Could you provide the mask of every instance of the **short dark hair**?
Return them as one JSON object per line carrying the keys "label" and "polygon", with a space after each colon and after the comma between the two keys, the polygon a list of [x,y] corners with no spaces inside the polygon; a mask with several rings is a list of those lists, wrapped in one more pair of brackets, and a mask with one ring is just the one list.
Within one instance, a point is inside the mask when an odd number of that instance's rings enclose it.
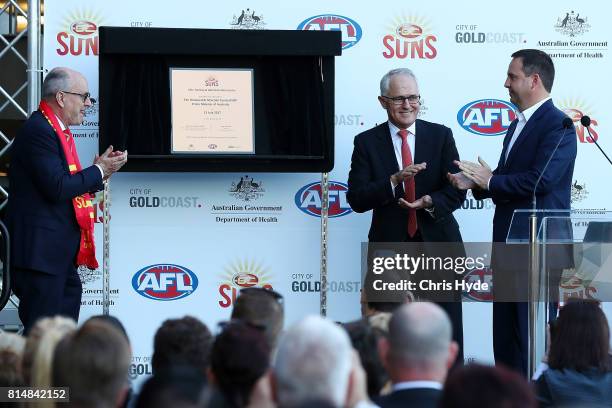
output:
{"label": "short dark hair", "polygon": [[251,393],[257,381],[265,374],[269,367],[270,357],[270,348],[262,330],[239,320],[232,320],[224,326],[222,331],[215,339],[211,354],[211,369],[214,375],[218,387],[229,406],[236,407],[244,407],[248,405]]}
{"label": "short dark hair", "polygon": [[597,301],[585,299],[568,301],[560,310],[558,319],[554,322],[554,330],[551,330],[551,341],[548,362],[549,367],[553,369],[571,369],[582,372],[595,368],[600,371],[607,372],[612,370],[609,352],[610,333],[606,317]]}
{"label": "short dark hair", "polygon": [[251,288],[242,289],[234,304],[231,316],[231,319],[238,319],[254,325],[263,327],[267,341],[271,349],[275,348],[280,331],[282,330],[284,317],[284,310],[281,302],[282,296],[276,292],[270,289],[258,288]]}
{"label": "short dark hair", "polygon": [[554,64],[550,56],[546,53],[540,50],[534,49],[523,49],[513,53],[511,58],[520,58],[522,61],[524,74],[529,75],[538,74],[546,91],[550,93],[553,85],[555,74]]}
{"label": "short dark hair", "polygon": [[172,368],[149,378],[144,384],[141,389],[134,408],[154,408],[177,407],[183,408],[188,407],[198,407],[203,400],[206,388],[206,381],[199,371],[192,368],[183,367],[179,368]]}
{"label": "short dark hair", "polygon": [[107,323],[95,320],[86,322],[78,330],[67,335],[59,342],[54,352],[53,371],[53,387],[70,387],[70,401],[75,406],[100,407],[112,407],[116,402],[117,397],[123,388],[128,389],[127,379],[129,365],[131,361],[129,346],[124,336],[116,329]]}
{"label": "short dark hair", "polygon": [[88,319],[88,321],[95,320],[106,322],[115,328],[124,335],[125,339],[130,343],[130,341],[125,327],[120,320],[116,317],[112,315],[94,315]]}
{"label": "short dark hair", "polygon": [[210,331],[206,325],[197,318],[190,316],[184,316],[183,318],[177,319],[169,319],[164,321],[157,331],[154,338],[154,350],[152,358],[152,365],[153,373],[156,374],[163,370],[177,366],[196,367],[204,376],[209,365],[209,357],[210,347],[212,343],[212,336]]}
{"label": "short dark hair", "polygon": [[351,322],[343,325],[349,336],[353,347],[358,353],[363,367],[366,373],[368,394],[371,399],[380,395],[381,390],[389,380],[387,373],[378,353],[378,341],[383,336],[381,332],[371,326],[368,320],[363,319]]}
{"label": "short dark hair", "polygon": [[515,372],[501,366],[493,367],[474,364],[463,367],[459,367],[452,371],[446,381],[439,406],[441,408],[469,408],[492,407],[519,408],[533,408],[537,407],[536,399],[533,391],[525,379]]}

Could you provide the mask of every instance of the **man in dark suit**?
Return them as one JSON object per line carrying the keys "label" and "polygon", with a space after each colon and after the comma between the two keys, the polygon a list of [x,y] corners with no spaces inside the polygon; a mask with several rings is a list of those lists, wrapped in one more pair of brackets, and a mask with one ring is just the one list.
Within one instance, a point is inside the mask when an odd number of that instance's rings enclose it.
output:
{"label": "man in dark suit", "polygon": [[88,192],[103,189],[103,180],[120,169],[127,160],[127,152],[112,151],[112,146],[94,160],[94,165],[81,169],[73,139],[68,126],[81,124],[87,107],[92,105],[87,83],[83,75],[67,68],[54,68],[46,77],[43,84],[41,105],[24,124],[12,144],[10,171],[10,196],[8,201],[7,220],[11,243],[12,289],[19,299],[19,314],[26,334],[37,319],[44,316],[64,315],[78,320],[81,299],[82,285],[75,266],[80,265],[90,268],[97,267],[93,242],[93,209]]}
{"label": "man in dark suit", "polygon": [[[518,209],[531,209],[534,192],[537,197],[537,209],[570,209],[571,184],[577,149],[575,128],[565,129],[562,122],[567,116],[553,105],[550,95],[554,79],[554,66],[550,57],[541,50],[526,49],[513,53],[504,86],[509,90],[511,102],[518,107],[517,119],[511,123],[503,143],[503,149],[497,167],[494,171],[479,157],[480,164],[465,162],[458,163],[462,172],[449,175],[451,182],[458,188],[463,190],[471,188],[477,199],[492,198],[496,206],[493,224],[493,242],[505,242],[514,211]],[[497,363],[502,363],[523,373],[527,373],[528,337],[528,305],[524,302],[496,302],[493,306],[493,334],[495,358]],[[513,278],[504,275],[515,271],[510,271],[504,258],[493,255],[494,293],[504,289],[497,282],[510,282]],[[529,236],[526,223],[522,231],[514,231],[515,235]]]}
{"label": "man in dark suit", "polygon": [[[409,69],[394,69],[381,78],[379,102],[387,113],[388,121],[356,136],[348,182],[347,200],[355,212],[373,211],[371,226],[368,237],[370,242],[408,242],[417,243],[440,242],[462,242],[458,225],[452,213],[460,206],[465,198],[465,192],[454,189],[447,179],[446,174],[457,169],[453,161],[458,160],[458,154],[451,130],[445,126],[417,119],[420,106],[419,88],[414,74]],[[463,354],[462,311],[460,294],[456,293],[454,301],[439,304],[448,312],[453,324],[453,337],[461,347],[459,361],[462,362]]]}
{"label": "man in dark suit", "polygon": [[451,338],[452,329],[450,321],[443,309],[433,303],[425,302],[406,304],[394,312],[389,323],[388,337],[381,340],[380,346],[381,358],[393,385],[391,393],[381,397],[376,401],[381,408],[409,407],[430,408],[437,407],[442,393],[442,388],[449,369],[453,364],[456,358],[458,346]]}

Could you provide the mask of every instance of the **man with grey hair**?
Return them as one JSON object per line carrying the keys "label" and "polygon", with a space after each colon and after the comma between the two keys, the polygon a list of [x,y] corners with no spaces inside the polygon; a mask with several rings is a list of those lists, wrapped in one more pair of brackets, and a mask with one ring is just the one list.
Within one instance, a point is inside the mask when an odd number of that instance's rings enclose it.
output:
{"label": "man with grey hair", "polygon": [[50,71],[43,83],[43,96],[38,109],[25,122],[12,143],[9,179],[11,188],[7,211],[7,225],[11,239],[12,289],[19,299],[19,313],[26,335],[38,318],[45,316],[63,315],[78,320],[82,290],[82,286],[76,267],[97,268],[93,235],[94,217],[90,193],[103,189],[103,180],[107,179],[127,162],[127,152],[113,151],[112,145],[100,156],[96,156],[93,165],[82,169],[69,126],[81,124],[87,108],[95,102],[90,96],[85,76],[73,70],[59,67]]}
{"label": "man with grey hair", "polygon": [[273,394],[279,408],[287,408],[315,402],[330,404],[336,407],[364,407],[371,406],[367,401],[367,394],[364,375],[358,358],[351,345],[349,337],[343,329],[330,321],[318,316],[309,316],[292,327],[281,337],[271,375]]}
{"label": "man with grey hair", "polygon": [[404,305],[393,314],[389,324],[388,338],[381,340],[380,349],[381,358],[386,368],[393,385],[392,392],[377,401],[382,408],[390,408],[403,406],[418,407],[436,407],[441,395],[442,387],[447,375],[448,369],[453,365],[457,355],[458,346],[451,338],[452,329],[450,321],[443,309],[433,303],[425,302],[418,302]]}
{"label": "man with grey hair", "polygon": [[[456,190],[449,182],[446,174],[458,172],[458,168],[453,162],[459,156],[451,130],[442,125],[418,119],[421,103],[421,97],[418,84],[413,72],[405,67],[389,71],[381,79],[378,101],[387,114],[387,121],[356,136],[348,180],[347,200],[354,211],[360,213],[372,210],[372,219],[368,237],[370,243],[390,242],[407,243],[401,247],[408,251],[431,256],[440,256],[429,252],[441,247],[426,244],[430,242],[453,244],[445,246],[443,257],[450,256],[457,257],[464,256],[461,233],[452,213],[461,206],[465,198],[465,191]],[[461,347],[463,341],[461,295],[456,289],[444,292],[414,292],[415,296],[438,300],[449,315],[453,324],[453,337]],[[362,287],[369,302],[398,302],[387,293],[374,290],[368,275]],[[458,278],[454,272],[434,271],[417,272],[412,279],[433,279],[451,281]],[[391,280],[390,270],[383,276]],[[369,251],[368,256],[372,260],[374,251]]]}

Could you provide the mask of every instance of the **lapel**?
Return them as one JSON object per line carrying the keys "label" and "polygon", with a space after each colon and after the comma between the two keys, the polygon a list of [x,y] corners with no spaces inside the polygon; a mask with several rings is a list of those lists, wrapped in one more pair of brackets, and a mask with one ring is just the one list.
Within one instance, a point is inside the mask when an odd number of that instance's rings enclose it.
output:
{"label": "lapel", "polygon": [[516,128],[518,124],[518,119],[514,119],[516,120],[512,121],[508,129],[505,137],[503,141],[503,146],[502,150],[498,164],[498,168],[500,168],[504,166],[506,162],[505,158],[509,143]]}
{"label": "lapel", "polygon": [[525,142],[525,141],[529,135],[534,129],[538,123],[540,118],[551,108],[552,104],[552,98],[538,108],[536,111],[528,121],[518,137],[509,153],[508,158],[505,163],[505,166],[510,166],[511,162],[517,155],[521,144]]}
{"label": "lapel", "polygon": [[381,162],[384,168],[386,173],[390,175],[400,170],[397,162],[389,128],[388,123],[384,122],[376,127],[376,151],[378,151],[382,158]]}
{"label": "lapel", "polygon": [[413,163],[429,162],[429,158],[431,155],[430,148],[432,147],[430,143],[426,143],[427,136],[426,135],[428,128],[427,124],[422,121],[417,119],[415,125],[415,149],[416,153],[413,157]]}

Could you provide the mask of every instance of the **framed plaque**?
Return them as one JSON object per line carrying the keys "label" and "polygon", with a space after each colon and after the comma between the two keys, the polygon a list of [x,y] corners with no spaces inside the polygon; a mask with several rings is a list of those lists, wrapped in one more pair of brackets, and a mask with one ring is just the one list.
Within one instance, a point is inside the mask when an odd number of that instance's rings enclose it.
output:
{"label": "framed plaque", "polygon": [[170,68],[171,122],[171,153],[192,154],[255,154],[253,75],[253,69],[214,68]]}

